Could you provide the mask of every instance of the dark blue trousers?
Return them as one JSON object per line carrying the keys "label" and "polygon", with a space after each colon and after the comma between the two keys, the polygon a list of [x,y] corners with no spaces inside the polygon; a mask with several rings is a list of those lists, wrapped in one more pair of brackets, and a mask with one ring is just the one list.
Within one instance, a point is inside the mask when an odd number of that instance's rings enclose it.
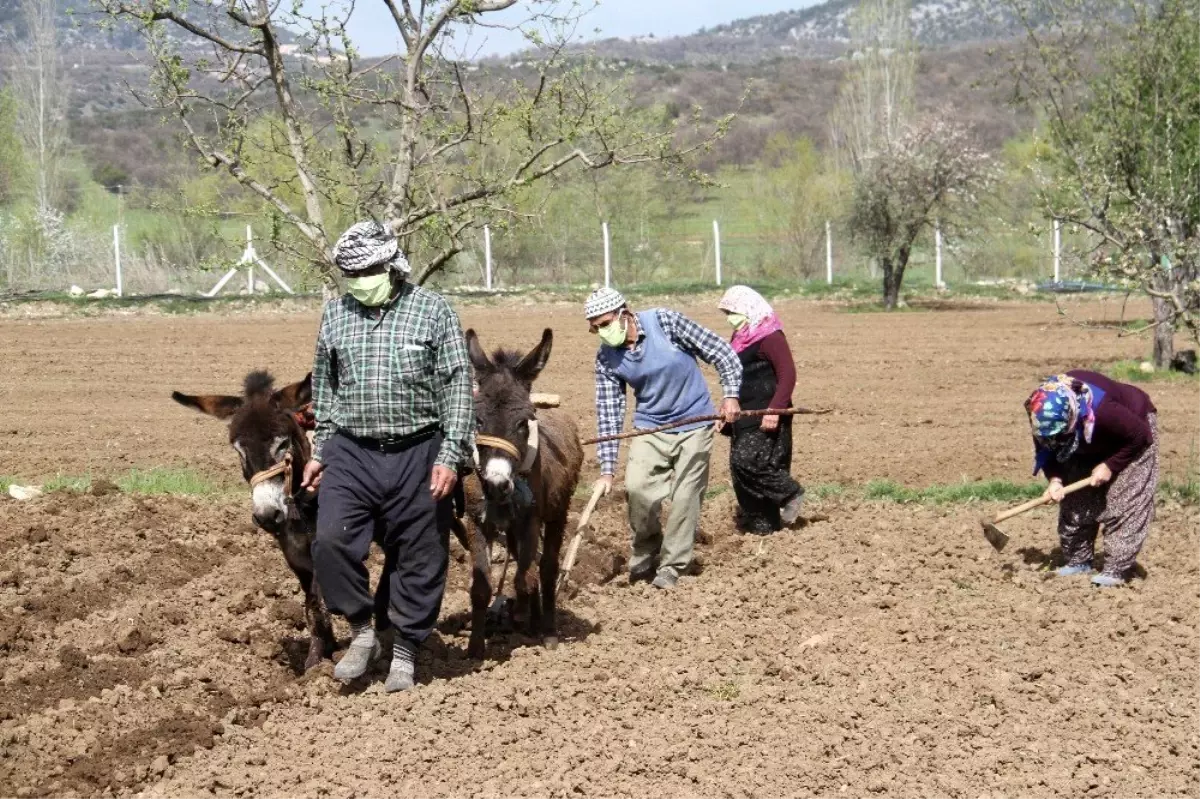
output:
{"label": "dark blue trousers", "polygon": [[324,445],[321,458],[325,466],[320,487],[316,536],[313,546],[315,573],[328,609],[357,624],[371,619],[375,603],[369,589],[369,575],[365,563],[377,528],[386,554],[395,562],[395,569],[381,578],[390,580],[388,618],[400,636],[416,645],[423,643],[436,624],[444,593],[448,564],[448,541],[454,509],[451,497],[435,503],[430,490],[431,474],[443,437],[436,433],[395,451],[383,452],[367,447],[342,434],[335,434]]}

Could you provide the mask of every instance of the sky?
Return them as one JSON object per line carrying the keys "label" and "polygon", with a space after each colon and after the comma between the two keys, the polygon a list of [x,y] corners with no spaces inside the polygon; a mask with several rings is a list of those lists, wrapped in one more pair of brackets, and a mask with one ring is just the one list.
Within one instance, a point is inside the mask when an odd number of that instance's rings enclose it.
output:
{"label": "sky", "polygon": [[[741,0],[737,3],[726,0],[601,0],[584,17],[578,27],[579,39],[640,36],[651,34],[660,37],[683,35],[741,18],[812,6],[821,0]],[[350,32],[353,40],[362,53],[371,57],[398,51],[396,28],[383,3],[359,1],[351,21]],[[525,41],[517,30],[493,29],[477,31],[466,47],[471,58],[510,54],[523,48]],[[510,26],[528,18],[531,3],[519,2],[516,7],[494,16]],[[593,0],[583,0],[588,8]]]}

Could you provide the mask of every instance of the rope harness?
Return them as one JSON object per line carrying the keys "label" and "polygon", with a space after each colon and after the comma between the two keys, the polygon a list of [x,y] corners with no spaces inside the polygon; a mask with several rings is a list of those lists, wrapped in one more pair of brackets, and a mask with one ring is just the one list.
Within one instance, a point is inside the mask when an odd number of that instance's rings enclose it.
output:
{"label": "rope harness", "polygon": [[478,447],[483,446],[499,450],[519,461],[518,471],[523,474],[528,474],[532,469],[537,459],[539,448],[539,436],[538,423],[535,419],[529,422],[529,432],[525,457],[521,460],[521,454],[517,446],[506,439],[483,434],[476,433],[474,458],[476,472],[482,467],[478,453]]}
{"label": "rope harness", "polygon": [[[296,437],[289,437],[289,446],[281,460],[272,466],[251,476],[249,482],[252,492],[254,488],[283,474],[283,494],[289,522],[300,518],[296,505],[295,494],[292,490],[294,474],[293,467],[295,459],[294,450],[297,446]],[[310,455],[310,449],[307,436],[302,432],[315,429],[315,421],[311,402],[288,414],[302,431],[298,444],[302,458],[307,461]]]}

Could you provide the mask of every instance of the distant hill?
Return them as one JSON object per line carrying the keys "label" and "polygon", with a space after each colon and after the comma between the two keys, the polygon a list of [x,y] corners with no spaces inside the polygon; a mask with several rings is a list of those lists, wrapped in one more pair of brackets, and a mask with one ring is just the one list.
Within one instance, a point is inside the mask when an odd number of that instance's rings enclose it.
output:
{"label": "distant hill", "polygon": [[[683,36],[660,38],[649,36],[603,39],[589,45],[599,56],[635,62],[667,64],[752,63],[779,57],[830,58],[844,54],[849,44],[849,18],[859,0],[830,0],[822,4],[798,10],[748,17]],[[1002,0],[913,0],[910,15],[914,36],[925,48],[941,48],[1008,39],[1020,35],[1024,30]]]}

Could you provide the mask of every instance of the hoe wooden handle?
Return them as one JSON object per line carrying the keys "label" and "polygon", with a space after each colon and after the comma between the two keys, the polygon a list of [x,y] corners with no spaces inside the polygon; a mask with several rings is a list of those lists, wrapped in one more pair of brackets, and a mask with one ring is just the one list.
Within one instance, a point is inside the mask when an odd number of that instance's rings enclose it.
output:
{"label": "hoe wooden handle", "polygon": [[591,515],[604,493],[604,484],[598,481],[589,500],[579,519],[577,530],[568,547],[560,572],[557,584],[559,588],[565,584],[576,559],[583,536]]}
{"label": "hoe wooden handle", "polygon": [[[994,518],[993,523],[998,524],[1008,519],[1024,513],[1028,511],[1046,504],[1049,500],[1044,497],[1040,497],[1003,512]],[[1083,488],[1088,487],[1092,482],[1090,476],[1064,487],[1064,495],[1072,493]]]}

